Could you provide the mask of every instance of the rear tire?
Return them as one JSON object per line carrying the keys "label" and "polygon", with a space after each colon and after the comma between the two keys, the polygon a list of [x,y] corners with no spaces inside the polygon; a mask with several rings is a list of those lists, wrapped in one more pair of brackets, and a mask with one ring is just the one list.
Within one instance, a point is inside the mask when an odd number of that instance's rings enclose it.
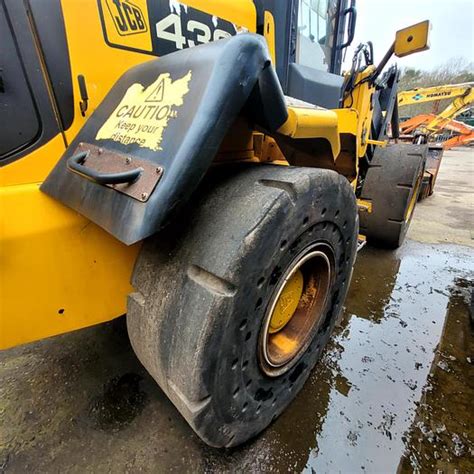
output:
{"label": "rear tire", "polygon": [[[138,357],[198,435],[209,445],[217,447],[233,447],[256,435],[283,411],[303,385],[329,337],[342,307],[349,284],[357,246],[358,220],[354,193],[346,179],[336,173],[326,170],[257,165],[214,170],[202,186],[192,205],[181,214],[183,221],[181,225],[173,224],[162,233],[146,241],[137,262],[132,283],[137,291],[129,296],[127,321],[130,339]],[[274,372],[266,370],[261,353],[262,336],[269,307],[284,275],[298,256],[315,246],[321,254],[327,252],[331,267],[329,289],[322,305],[320,320],[308,330],[297,356]]]}
{"label": "rear tire", "polygon": [[361,199],[372,202],[372,213],[365,212],[360,214],[360,230],[367,238],[368,243],[381,247],[395,249],[403,243],[412,218],[422,183],[427,151],[427,147],[423,145],[394,144],[383,148],[377,148],[365,177],[361,193]]}

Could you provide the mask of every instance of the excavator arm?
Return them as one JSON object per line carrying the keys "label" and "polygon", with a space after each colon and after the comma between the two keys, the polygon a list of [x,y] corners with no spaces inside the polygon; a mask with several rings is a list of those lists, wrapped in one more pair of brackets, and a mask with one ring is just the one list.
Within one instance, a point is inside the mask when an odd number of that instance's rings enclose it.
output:
{"label": "excavator arm", "polygon": [[446,123],[453,119],[458,115],[468,108],[474,101],[474,88],[470,88],[465,91],[465,94],[454,99],[452,103],[450,104],[430,122],[426,126],[427,130],[431,132],[436,132],[443,128],[446,124]]}
{"label": "excavator arm", "polygon": [[[418,115],[400,124],[401,133],[410,133],[416,129],[421,129],[425,135],[430,135],[434,133],[438,133],[444,129],[448,128],[453,119],[469,107],[474,101],[474,83],[465,83],[463,84],[445,85],[402,91],[398,93],[398,105],[401,106],[437,101],[447,99],[453,99],[451,103],[439,114],[424,114]],[[460,133],[465,134],[464,130]]]}
{"label": "excavator arm", "polygon": [[429,102],[447,99],[451,99],[468,95],[474,87],[474,83],[465,83],[461,84],[456,84],[444,85],[422,88],[417,88],[398,92],[398,105],[403,106]]}

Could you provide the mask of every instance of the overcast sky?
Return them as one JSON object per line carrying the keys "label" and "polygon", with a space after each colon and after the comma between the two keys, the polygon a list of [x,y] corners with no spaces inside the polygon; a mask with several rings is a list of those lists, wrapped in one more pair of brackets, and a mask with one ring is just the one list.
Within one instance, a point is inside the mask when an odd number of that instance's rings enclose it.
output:
{"label": "overcast sky", "polygon": [[372,41],[374,45],[376,63],[380,60],[393,41],[395,32],[399,29],[424,20],[429,19],[432,25],[430,37],[430,50],[397,59],[398,64],[402,67],[414,67],[428,70],[432,69],[453,57],[463,57],[469,61],[474,61],[474,0],[357,0],[357,20],[356,33],[352,46],[346,53],[345,65],[348,66],[352,57],[353,47],[361,42]]}

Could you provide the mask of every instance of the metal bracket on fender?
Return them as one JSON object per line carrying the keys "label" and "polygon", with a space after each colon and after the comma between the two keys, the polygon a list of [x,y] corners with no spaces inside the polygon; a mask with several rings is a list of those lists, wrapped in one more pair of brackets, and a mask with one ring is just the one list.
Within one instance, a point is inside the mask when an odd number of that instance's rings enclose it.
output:
{"label": "metal bracket on fender", "polygon": [[163,169],[148,161],[108,150],[94,145],[81,142],[76,149],[74,154],[68,159],[67,163],[68,169],[96,183],[108,186],[126,195],[143,202],[147,201],[161,177],[163,173]]}
{"label": "metal bracket on fender", "polygon": [[118,80],[73,141],[41,187],[42,191],[84,215],[126,244],[132,244],[154,233],[164,226],[172,213],[185,203],[196,188],[213,160],[224,137],[240,112],[244,110],[256,124],[270,131],[276,131],[289,118],[284,97],[263,38],[253,34],[244,34],[170,54],[162,58],[144,63],[129,70]]}

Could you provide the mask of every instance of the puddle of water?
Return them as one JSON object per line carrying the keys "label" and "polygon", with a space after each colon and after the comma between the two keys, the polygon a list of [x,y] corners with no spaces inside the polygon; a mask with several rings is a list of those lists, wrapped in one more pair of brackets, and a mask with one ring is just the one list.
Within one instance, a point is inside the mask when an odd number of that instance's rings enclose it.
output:
{"label": "puddle of water", "polygon": [[474,472],[474,440],[472,434],[474,423],[473,395],[474,391],[474,340],[473,335],[474,319],[474,282],[459,278],[450,289],[450,298],[441,340],[431,365],[428,381],[424,388],[414,422],[408,436],[407,450],[400,466],[400,472],[412,472],[416,469],[422,472],[431,471],[440,471],[449,472],[454,464],[461,472]]}

